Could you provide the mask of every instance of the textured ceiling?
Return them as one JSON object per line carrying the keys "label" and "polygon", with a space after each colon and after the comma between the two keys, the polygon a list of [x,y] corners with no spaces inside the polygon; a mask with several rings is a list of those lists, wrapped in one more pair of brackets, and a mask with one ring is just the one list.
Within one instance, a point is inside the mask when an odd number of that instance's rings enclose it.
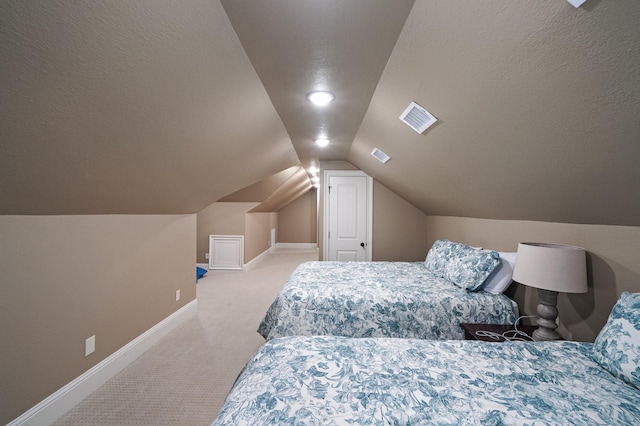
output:
{"label": "textured ceiling", "polygon": [[0,84],[2,88],[0,167],[0,214],[195,213],[224,195],[299,163],[294,147],[268,96],[236,36],[220,3],[211,0],[98,2],[92,1],[0,1]]}
{"label": "textured ceiling", "polygon": [[[298,167],[320,160],[347,160],[428,214],[640,226],[640,64],[640,1],[588,1],[577,10],[564,0],[539,2],[443,0],[390,1],[352,0],[197,1],[146,0],[118,2],[24,0],[0,3],[0,214],[192,213],[241,188],[271,188],[262,200],[265,208],[277,209],[308,184]],[[416,101],[439,118],[436,124],[420,136],[397,119],[409,102]],[[334,91],[337,100],[323,110],[312,109],[303,96],[315,87]],[[324,152],[309,144],[320,130],[334,141]],[[377,146],[392,157],[384,166],[369,154]]]}
{"label": "textured ceiling", "polygon": [[313,186],[306,171],[302,166],[298,165],[289,168],[235,192],[227,195],[216,201],[219,202],[259,202],[260,204],[253,208],[250,212],[277,212],[310,190]]}
{"label": "textured ceiling", "polygon": [[[309,1],[275,0],[266,1],[244,0],[221,0],[240,40],[285,126],[303,166],[319,165],[319,160],[345,159],[382,73],[413,3],[413,0],[313,0]],[[308,101],[305,95],[316,90],[331,91],[337,98],[328,106],[319,108]],[[328,138],[333,142],[325,148],[317,147],[313,141],[318,138]]]}
{"label": "textured ceiling", "polygon": [[[640,29],[640,1],[589,2],[577,10],[565,1],[548,1],[540,3],[503,1],[474,2],[443,0],[416,1],[378,86],[347,159],[428,214],[503,219],[514,219],[577,223],[640,225]],[[398,120],[398,116],[413,99],[440,119],[421,136]],[[384,166],[369,154],[375,145],[392,157]]]}

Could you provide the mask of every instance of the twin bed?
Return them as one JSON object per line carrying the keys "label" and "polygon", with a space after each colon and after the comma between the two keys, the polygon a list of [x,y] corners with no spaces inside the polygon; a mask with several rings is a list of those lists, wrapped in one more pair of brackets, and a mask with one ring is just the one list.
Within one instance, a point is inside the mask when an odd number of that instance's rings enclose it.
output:
{"label": "twin bed", "polygon": [[293,336],[269,341],[254,356],[235,384],[213,425],[333,425],[344,424],[367,425],[494,425],[517,424],[542,425],[636,425],[640,422],[640,390],[611,374],[592,359],[593,344],[572,342],[523,342],[491,343],[476,341],[445,341],[381,338],[354,339],[334,336]]}
{"label": "twin bed", "polygon": [[213,425],[302,424],[306,425],[361,424],[640,424],[640,294],[624,293],[594,344],[574,342],[524,342],[490,343],[463,340],[459,322],[514,323],[518,307],[502,293],[508,284],[514,259],[496,252],[479,250],[442,239],[433,245],[425,262],[378,262],[356,263],[310,262],[299,266],[271,306],[258,330],[268,340],[254,355],[236,381]]}
{"label": "twin bed", "polygon": [[514,324],[518,311],[516,303],[503,294],[494,294],[484,291],[471,292],[452,283],[426,267],[424,262],[306,262],[296,268],[283,289],[272,303],[258,329],[259,333],[268,340],[273,338],[296,335],[332,335],[350,337],[388,337],[434,339],[462,339],[464,335],[459,323]]}

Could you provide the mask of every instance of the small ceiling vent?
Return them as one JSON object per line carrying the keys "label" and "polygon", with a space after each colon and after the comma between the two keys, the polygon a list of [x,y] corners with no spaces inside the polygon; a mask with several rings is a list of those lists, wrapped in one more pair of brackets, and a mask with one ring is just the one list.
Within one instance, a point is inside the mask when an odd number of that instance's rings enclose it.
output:
{"label": "small ceiling vent", "polygon": [[586,2],[586,0],[568,0],[569,2],[570,3],[576,8],[580,7],[582,4]]}
{"label": "small ceiling vent", "polygon": [[377,148],[376,149],[375,147],[371,153],[372,156],[379,160],[383,164],[389,161],[390,157],[385,153]]}
{"label": "small ceiling vent", "polygon": [[437,121],[436,117],[435,117],[415,102],[411,102],[411,103],[399,118],[402,121],[408,125],[418,133],[421,134],[429,127]]}

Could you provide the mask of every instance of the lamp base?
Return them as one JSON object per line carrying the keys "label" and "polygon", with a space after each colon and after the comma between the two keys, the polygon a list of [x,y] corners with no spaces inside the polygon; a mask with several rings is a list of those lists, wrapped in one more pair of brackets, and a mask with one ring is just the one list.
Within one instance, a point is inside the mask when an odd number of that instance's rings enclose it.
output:
{"label": "lamp base", "polygon": [[555,331],[557,327],[556,320],[558,315],[557,304],[557,298],[558,292],[542,289],[538,289],[538,296],[539,302],[537,307],[537,311],[539,318],[537,321],[539,328],[535,330],[532,335],[533,339],[537,341],[561,340],[561,336]]}

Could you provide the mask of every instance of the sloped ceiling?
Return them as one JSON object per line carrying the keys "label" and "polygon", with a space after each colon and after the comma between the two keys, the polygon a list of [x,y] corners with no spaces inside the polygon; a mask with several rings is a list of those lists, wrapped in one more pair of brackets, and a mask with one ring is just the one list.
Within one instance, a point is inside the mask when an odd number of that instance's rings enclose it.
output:
{"label": "sloped ceiling", "polygon": [[[640,1],[589,1],[577,10],[565,1],[526,2],[429,0],[416,2],[384,72],[350,152],[349,161],[377,179],[428,214],[577,223],[640,225],[640,16]],[[440,119],[436,124],[420,136],[397,118],[413,99]],[[392,157],[384,166],[369,155],[375,145]]]}
{"label": "sloped ceiling", "polygon": [[284,184],[266,198],[262,203],[250,210],[250,212],[275,212],[279,211],[309,191],[313,188],[306,171],[301,167]]}
{"label": "sloped ceiling", "polygon": [[313,188],[313,185],[306,170],[301,165],[292,167],[219,199],[218,202],[259,202],[260,204],[253,208],[250,212],[277,212]]}
{"label": "sloped ceiling", "polygon": [[[346,159],[352,142],[367,110],[368,104],[413,4],[413,0],[313,0],[309,1],[281,0],[260,1],[250,0],[222,0],[223,5],[240,40],[284,124],[304,167],[317,166],[320,160]],[[316,90],[331,91],[337,97],[328,107],[318,108],[308,102],[305,95]],[[317,147],[313,141],[322,137],[331,139],[331,144],[324,148]]]}
{"label": "sloped ceiling", "polygon": [[302,172],[306,173],[300,165],[291,167],[244,188],[243,188],[225,196],[216,201],[223,202],[261,202],[268,198],[272,194],[287,183],[293,176]]}
{"label": "sloped ceiling", "polygon": [[[428,214],[581,223],[640,225],[640,55],[640,2],[589,0],[577,10],[565,0],[539,2],[443,0],[390,1],[376,0],[173,1],[85,2],[34,1],[0,2],[0,83],[3,89],[0,116],[0,214],[193,213],[223,197],[297,166],[328,160],[347,160]],[[397,118],[411,101],[416,101],[439,118],[437,124],[419,136]],[[337,100],[323,110],[312,110],[303,97],[317,87],[334,91]],[[320,130],[334,141],[324,152],[309,144]],[[369,154],[377,146],[392,157],[384,166]]]}
{"label": "sloped ceiling", "polygon": [[288,134],[236,36],[220,3],[208,0],[170,1],[143,0],[114,2],[29,0],[16,2],[0,1],[0,84],[2,88],[0,170],[0,214],[195,213],[224,195],[300,163]]}

